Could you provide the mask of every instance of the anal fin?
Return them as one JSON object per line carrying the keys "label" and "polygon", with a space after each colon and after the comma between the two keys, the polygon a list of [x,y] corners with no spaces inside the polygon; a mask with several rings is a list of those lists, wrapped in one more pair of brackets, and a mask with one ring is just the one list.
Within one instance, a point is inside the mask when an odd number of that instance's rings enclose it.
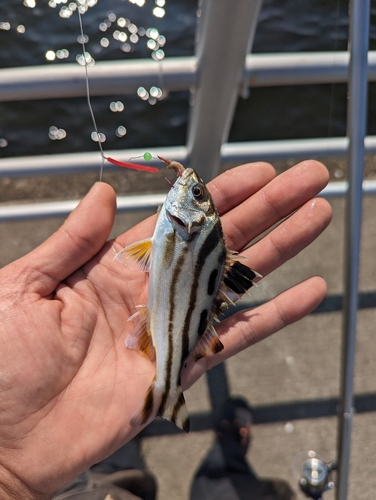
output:
{"label": "anal fin", "polygon": [[155,361],[155,350],[151,336],[147,326],[148,312],[146,306],[138,306],[139,310],[128,319],[128,321],[136,321],[136,324],[131,332],[126,339],[125,343],[128,348],[132,349],[136,349],[146,354],[146,355],[151,361]]}
{"label": "anal fin", "polygon": [[196,361],[204,357],[213,355],[223,350],[224,347],[218,336],[217,332],[212,324],[209,324],[208,328],[200,339],[195,347],[190,354],[189,357]]}

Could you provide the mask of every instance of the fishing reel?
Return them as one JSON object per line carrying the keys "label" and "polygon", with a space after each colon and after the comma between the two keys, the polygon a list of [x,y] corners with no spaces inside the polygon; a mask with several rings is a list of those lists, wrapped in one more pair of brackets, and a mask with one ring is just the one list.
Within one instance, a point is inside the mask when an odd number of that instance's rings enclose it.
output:
{"label": "fishing reel", "polygon": [[330,478],[331,472],[337,469],[337,465],[333,462],[328,463],[324,462],[316,452],[311,450],[299,453],[293,460],[292,466],[294,474],[303,493],[309,498],[316,500],[321,500],[324,492],[334,488],[334,483]]}

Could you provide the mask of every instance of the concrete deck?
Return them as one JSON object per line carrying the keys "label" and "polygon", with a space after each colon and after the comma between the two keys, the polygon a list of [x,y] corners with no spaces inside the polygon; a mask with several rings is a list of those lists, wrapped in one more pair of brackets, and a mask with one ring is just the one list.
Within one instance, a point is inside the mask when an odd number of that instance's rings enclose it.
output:
{"label": "concrete deck", "polygon": [[[313,449],[325,460],[330,461],[336,458],[336,435],[337,429],[336,406],[338,402],[339,386],[341,330],[341,303],[343,283],[344,200],[332,200],[334,216],[332,224],[315,243],[282,268],[264,279],[252,294],[255,301],[264,301],[308,276],[319,274],[328,282],[328,298],[317,312],[226,362],[225,369],[211,374],[211,383],[226,374],[230,395],[243,395],[255,410],[255,424],[253,428],[253,440],[247,457],[258,476],[285,479],[297,493],[298,500],[305,498],[298,490],[291,466],[294,456],[304,450]],[[361,308],[359,312],[355,382],[356,397],[352,444],[349,498],[368,500],[375,499],[376,481],[374,458],[376,448],[376,342],[374,326],[376,322],[376,260],[374,256],[376,247],[375,198],[365,198],[364,203],[364,222],[360,276]],[[188,500],[190,485],[196,469],[210,447],[213,437],[207,418],[211,409],[207,378],[202,378],[187,394],[187,403],[195,426],[190,435],[178,433],[155,435],[166,426],[156,426],[142,439],[142,447],[147,464],[156,477],[159,485],[158,500]],[[62,223],[59,218],[42,221],[15,222],[0,224],[0,266],[28,252],[53,232]],[[113,231],[114,235],[122,232],[149,214],[119,214]],[[218,399],[223,396],[223,388],[218,381]],[[330,492],[323,496],[327,500],[334,500],[334,494]]]}

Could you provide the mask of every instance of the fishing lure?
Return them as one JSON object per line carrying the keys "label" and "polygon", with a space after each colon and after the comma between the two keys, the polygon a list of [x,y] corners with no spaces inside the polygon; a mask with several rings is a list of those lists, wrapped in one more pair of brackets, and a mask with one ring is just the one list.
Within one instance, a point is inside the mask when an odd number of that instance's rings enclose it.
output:
{"label": "fishing lure", "polygon": [[134,415],[131,422],[134,426],[147,423],[158,415],[170,420],[188,433],[190,425],[189,418],[181,385],[181,369],[191,356],[194,360],[220,352],[224,348],[213,325],[225,308],[232,304],[254,284],[253,279],[262,276],[235,259],[236,253],[226,248],[221,222],[210,194],[202,180],[192,168],[185,168],[180,163],[159,158],[166,162],[168,167],[174,169],[178,176],[160,211],[153,237],[131,244],[117,254],[115,259],[129,266],[149,273],[148,301],[146,306],[139,306],[137,312],[128,319],[136,322],[135,327],[126,340],[126,347],[140,350],[156,363],[156,372],[141,408]]}

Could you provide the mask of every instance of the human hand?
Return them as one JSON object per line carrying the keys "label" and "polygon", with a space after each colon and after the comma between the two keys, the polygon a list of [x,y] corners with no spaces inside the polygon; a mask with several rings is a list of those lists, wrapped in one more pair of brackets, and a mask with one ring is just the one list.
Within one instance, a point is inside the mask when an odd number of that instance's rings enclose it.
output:
{"label": "human hand", "polygon": [[[134,325],[126,320],[135,312],[135,305],[147,303],[147,275],[113,262],[114,254],[128,244],[151,236],[157,218],[153,216],[112,241],[106,242],[114,221],[115,209],[115,193],[109,185],[98,182],[60,229],[36,250],[0,270],[0,338],[2,355],[0,365],[0,498],[47,499],[61,486],[120,447],[140,430],[130,427],[130,418],[141,403],[154,375],[154,366],[143,354],[125,347],[124,340]],[[312,199],[328,182],[328,173],[320,163],[307,160],[275,178],[274,168],[264,163],[246,165],[222,174],[208,185],[222,220],[228,248],[239,251],[252,239],[291,213],[295,212],[264,238],[244,252],[250,266],[265,276],[310,244],[330,222],[331,208],[324,199]],[[252,310],[241,311],[215,326],[225,348],[220,353],[188,365],[182,372],[183,389],[187,388],[209,368],[256,342],[305,316],[320,303],[327,290],[322,278],[314,277],[299,284],[270,301]]]}

